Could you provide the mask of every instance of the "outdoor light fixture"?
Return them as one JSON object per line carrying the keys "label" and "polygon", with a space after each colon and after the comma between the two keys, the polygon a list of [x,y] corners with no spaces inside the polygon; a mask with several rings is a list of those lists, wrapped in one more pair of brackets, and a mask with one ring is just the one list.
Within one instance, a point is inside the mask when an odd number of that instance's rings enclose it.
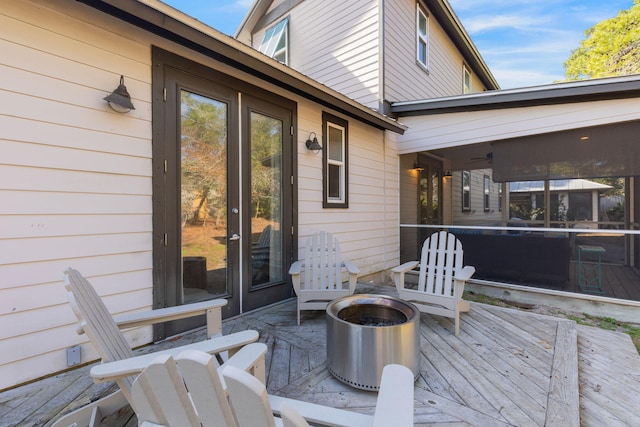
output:
{"label": "outdoor light fixture", "polygon": [[452,175],[451,171],[446,171],[443,176],[445,178],[451,178],[452,176]]}
{"label": "outdoor light fixture", "polygon": [[417,159],[414,163],[413,168],[413,170],[419,171],[423,171],[425,169],[418,163]]}
{"label": "outdoor light fixture", "polygon": [[121,74],[120,83],[118,87],[109,95],[102,99],[108,102],[109,106],[115,111],[119,113],[126,113],[132,110],[135,110],[135,108],[131,102],[131,98],[124,83],[124,78]]}
{"label": "outdoor light fixture", "polygon": [[[317,154],[322,148],[321,144],[319,143],[317,138],[315,132],[311,132],[305,144],[307,149]],[[311,139],[311,135],[313,135],[313,139]]]}

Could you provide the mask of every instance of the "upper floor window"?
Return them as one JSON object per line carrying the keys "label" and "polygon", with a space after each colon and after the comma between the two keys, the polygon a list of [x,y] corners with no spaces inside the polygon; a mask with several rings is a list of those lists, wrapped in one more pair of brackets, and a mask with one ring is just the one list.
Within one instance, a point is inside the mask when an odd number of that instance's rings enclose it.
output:
{"label": "upper floor window", "polygon": [[266,30],[263,40],[259,48],[259,51],[285,64],[288,64],[288,18],[286,18]]}
{"label": "upper floor window", "polygon": [[324,166],[323,177],[323,207],[342,208],[348,208],[348,122],[344,120],[327,113],[323,113],[323,162]]}
{"label": "upper floor window", "polygon": [[468,94],[472,92],[472,89],[471,74],[465,65],[463,65],[463,92],[464,94]]}
{"label": "upper floor window", "polygon": [[428,69],[429,54],[428,53],[428,18],[426,13],[422,9],[418,3],[416,6],[416,33],[417,55],[417,61],[426,68]]}

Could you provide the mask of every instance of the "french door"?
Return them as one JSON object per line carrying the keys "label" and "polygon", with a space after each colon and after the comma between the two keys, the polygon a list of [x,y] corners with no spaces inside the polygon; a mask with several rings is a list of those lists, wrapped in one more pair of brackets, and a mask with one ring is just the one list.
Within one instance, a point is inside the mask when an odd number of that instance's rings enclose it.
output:
{"label": "french door", "polygon": [[[154,55],[154,109],[154,161],[154,307],[165,307],[223,297],[228,303],[223,310],[224,318],[284,299],[292,295],[286,272],[291,261],[291,228],[293,221],[291,176],[293,172],[293,125],[295,104],[204,67],[156,49]],[[174,322],[155,329],[156,340],[196,326],[204,320]]]}

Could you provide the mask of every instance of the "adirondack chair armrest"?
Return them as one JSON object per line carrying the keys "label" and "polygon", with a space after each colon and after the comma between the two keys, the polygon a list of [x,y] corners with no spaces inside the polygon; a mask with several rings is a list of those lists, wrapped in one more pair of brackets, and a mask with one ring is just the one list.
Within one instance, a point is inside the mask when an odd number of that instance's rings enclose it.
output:
{"label": "adirondack chair armrest", "polygon": [[[125,329],[150,325],[202,315],[207,315],[207,336],[210,338],[215,335],[221,334],[221,329],[222,319],[221,308],[227,304],[227,300],[223,299],[217,299],[208,301],[158,309],[140,312],[129,313],[112,317],[120,329]],[[77,334],[84,334],[83,324],[76,329]]]}
{"label": "adirondack chair armrest", "polygon": [[171,349],[141,355],[126,359],[99,364],[91,368],[90,374],[96,383],[111,381],[121,378],[133,375],[137,375],[157,357],[164,354],[168,354],[175,356],[186,350],[196,350],[203,351],[210,354],[217,354],[223,352],[240,348],[256,341],[259,337],[258,331],[252,330],[246,330],[226,335],[218,336],[213,338]]}
{"label": "adirondack chair armrest", "polygon": [[289,274],[292,276],[296,275],[300,275],[302,267],[302,262],[298,261],[295,261],[291,266],[289,270]]}
{"label": "adirondack chair armrest", "polygon": [[280,415],[280,409],[283,404],[292,408],[299,414],[309,423],[313,425],[319,424],[319,425],[335,427],[370,427],[373,421],[373,417],[364,414],[307,402],[269,394],[268,397],[271,408],[274,414]]}
{"label": "adirondack chair armrest", "polygon": [[359,274],[360,271],[358,267],[353,263],[350,261],[346,260],[342,262],[344,266],[350,274]]}
{"label": "adirondack chair armrest", "polygon": [[412,372],[404,366],[392,364],[384,367],[382,375],[382,379],[374,416],[367,415],[345,410],[273,395],[268,396],[272,411],[276,414],[280,414],[280,409],[283,405],[291,407],[308,422],[313,425],[317,424],[336,427],[351,427],[362,426],[385,427],[391,426],[398,427],[410,427],[414,425],[413,417],[414,403],[414,378]]}
{"label": "adirondack chair armrest", "polygon": [[255,342],[244,346],[225,362],[221,366],[222,369],[228,366],[233,366],[237,368],[250,373],[260,380],[264,385],[266,382],[266,375],[265,358],[268,348],[264,343],[259,343]]}
{"label": "adirondack chair armrest", "polygon": [[404,366],[396,364],[389,364],[384,367],[381,379],[381,384],[378,396],[374,417],[373,427],[383,427],[392,425],[398,427],[404,426],[408,427],[414,425],[413,415],[414,411],[414,376],[410,369]]}
{"label": "adirondack chair armrest", "polygon": [[419,263],[419,261],[410,261],[402,264],[392,269],[391,270],[393,278],[394,283],[398,292],[401,293],[405,290],[405,273],[411,270],[416,267]]}
{"label": "adirondack chair armrest", "polygon": [[411,270],[416,267],[419,263],[419,261],[410,261],[402,264],[392,269],[391,272],[395,274],[403,274]]}
{"label": "adirondack chair armrest", "polygon": [[472,276],[475,272],[475,268],[471,266],[465,266],[460,270],[455,273],[454,279],[460,281],[466,281],[472,277]]}

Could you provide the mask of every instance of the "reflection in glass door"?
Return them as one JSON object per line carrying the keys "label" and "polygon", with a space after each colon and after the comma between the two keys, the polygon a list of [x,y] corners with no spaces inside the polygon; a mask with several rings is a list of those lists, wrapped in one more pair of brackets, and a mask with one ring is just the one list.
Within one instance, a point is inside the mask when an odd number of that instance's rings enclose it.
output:
{"label": "reflection in glass door", "polygon": [[282,120],[274,118],[252,111],[250,115],[251,199],[251,208],[250,233],[252,237],[251,248],[251,283],[252,289],[275,282],[281,282],[283,278],[282,254],[283,250],[282,219],[282,150],[283,124]]}
{"label": "reflection in glass door", "polygon": [[242,254],[242,310],[246,311],[289,298],[292,290],[286,273],[291,259],[291,250],[293,215],[292,197],[293,185],[292,177],[293,117],[294,104],[287,100],[270,95],[268,100],[243,93],[241,106],[242,140],[242,166],[247,173],[243,173],[242,210],[243,249]]}
{"label": "reflection in glass door", "polygon": [[183,302],[187,303],[230,294],[227,285],[227,141],[228,107],[226,103],[181,89],[180,94],[180,159],[181,179],[180,192],[181,224],[182,282]]}

